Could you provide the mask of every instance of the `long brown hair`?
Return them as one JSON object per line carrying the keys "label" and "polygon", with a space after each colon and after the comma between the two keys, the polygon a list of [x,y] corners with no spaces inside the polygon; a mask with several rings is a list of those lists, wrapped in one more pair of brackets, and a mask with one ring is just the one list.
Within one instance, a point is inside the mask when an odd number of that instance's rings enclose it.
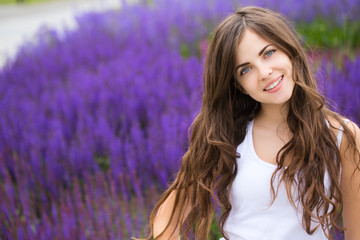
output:
{"label": "long brown hair", "polygon": [[[264,39],[274,44],[289,57],[293,65],[293,77],[295,84],[292,97],[289,101],[289,111],[286,122],[293,134],[292,138],[277,154],[277,166],[271,181],[271,189],[274,200],[278,191],[272,186],[277,172],[281,173],[280,180],[284,182],[290,202],[295,206],[292,195],[294,189],[302,207],[302,224],[308,234],[312,234],[316,229],[311,227],[311,221],[316,219],[329,239],[329,227],[335,226],[342,203],[339,181],[341,170],[340,154],[334,131],[335,127],[326,119],[335,119],[344,129],[344,134],[348,137],[351,147],[359,154],[356,148],[354,137],[339,115],[328,108],[323,96],[318,93],[317,86],[296,32],[288,20],[281,15],[268,9],[256,7],[245,7],[239,9],[222,21],[215,31],[206,56],[203,79],[204,89],[201,111],[191,126],[190,146],[182,159],[182,164],[175,180],[162,196],[152,212],[150,219],[150,239],[153,232],[153,224],[157,211],[171,193],[176,193],[170,221],[174,220],[178,223],[183,239],[188,239],[188,234],[195,233],[196,239],[208,239],[216,205],[220,206],[222,211],[219,221],[220,231],[227,240],[223,227],[232,207],[229,198],[230,189],[237,172],[236,159],[240,157],[236,152],[236,147],[244,140],[248,122],[254,118],[260,109],[260,104],[247,95],[243,94],[235,85],[235,51],[246,29],[250,29]],[[327,190],[324,184],[324,178],[326,171],[329,176],[330,186]],[[181,211],[190,205],[190,214],[175,214],[176,211]],[[285,166],[285,159],[290,156],[292,160]]]}

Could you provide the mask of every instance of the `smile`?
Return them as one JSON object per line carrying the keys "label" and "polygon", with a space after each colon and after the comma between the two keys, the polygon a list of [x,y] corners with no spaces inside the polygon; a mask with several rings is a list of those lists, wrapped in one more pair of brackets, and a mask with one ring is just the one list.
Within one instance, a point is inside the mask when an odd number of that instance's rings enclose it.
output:
{"label": "smile", "polygon": [[264,91],[268,91],[276,87],[277,86],[282,82],[284,75],[282,75],[279,79],[266,88],[265,87]]}

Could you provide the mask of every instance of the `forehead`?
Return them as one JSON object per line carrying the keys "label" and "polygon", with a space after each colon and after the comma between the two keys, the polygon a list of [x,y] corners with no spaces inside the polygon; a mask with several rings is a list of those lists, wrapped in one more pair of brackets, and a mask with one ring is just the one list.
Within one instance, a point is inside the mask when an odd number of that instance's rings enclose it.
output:
{"label": "forehead", "polygon": [[247,58],[250,58],[256,56],[258,56],[258,54],[262,48],[269,44],[270,44],[270,42],[262,38],[257,34],[251,30],[247,29],[244,33],[236,49],[236,56],[237,62],[241,62],[251,60]]}

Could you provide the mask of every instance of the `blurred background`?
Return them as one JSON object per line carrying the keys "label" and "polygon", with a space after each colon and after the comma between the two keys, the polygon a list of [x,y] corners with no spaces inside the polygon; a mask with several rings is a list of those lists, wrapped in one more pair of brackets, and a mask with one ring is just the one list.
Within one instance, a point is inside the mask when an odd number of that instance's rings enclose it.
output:
{"label": "blurred background", "polygon": [[[216,25],[237,7],[248,5],[265,6],[281,12],[293,21],[302,39],[322,93],[327,97],[333,108],[359,124],[360,120],[360,16],[360,0],[305,0],[301,1],[265,0],[226,0],[131,0],[0,0],[0,208],[0,239],[127,239],[146,236],[146,225],[150,212],[161,193],[174,178],[188,144],[187,130],[200,109],[202,86],[202,69],[207,46]],[[211,231],[211,239],[220,239],[215,221]],[[342,233],[335,232],[335,239],[343,239]]]}
{"label": "blurred background", "polygon": [[0,0],[0,66],[3,66],[6,60],[14,56],[18,47],[22,45],[26,41],[31,41],[35,39],[36,34],[41,28],[46,27],[54,29],[61,33],[66,29],[70,29],[74,30],[77,27],[76,22],[76,18],[87,12],[94,11],[100,12],[112,9],[120,9],[121,3],[119,0],[39,0]]}

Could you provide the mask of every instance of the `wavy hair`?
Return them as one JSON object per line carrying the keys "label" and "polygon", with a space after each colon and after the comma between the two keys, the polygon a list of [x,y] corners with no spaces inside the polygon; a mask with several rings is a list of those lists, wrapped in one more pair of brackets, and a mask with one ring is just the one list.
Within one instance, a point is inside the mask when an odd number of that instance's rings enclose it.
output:
{"label": "wavy hair", "polygon": [[[355,144],[355,138],[344,122],[341,116],[328,108],[325,99],[318,91],[314,77],[309,67],[304,50],[292,25],[284,16],[271,10],[257,7],[245,7],[239,9],[222,21],[215,31],[207,52],[203,78],[204,91],[201,110],[190,128],[191,135],[189,148],[182,158],[181,168],[175,180],[158,201],[151,215],[149,224],[150,232],[149,240],[153,233],[153,224],[158,210],[171,193],[176,193],[174,205],[167,228],[174,219],[184,240],[191,234],[195,234],[195,239],[208,239],[211,225],[217,205],[221,207],[222,213],[219,219],[220,230],[224,237],[228,239],[224,231],[224,225],[232,208],[229,198],[230,190],[237,172],[237,146],[244,140],[248,123],[254,118],[260,109],[260,104],[249,96],[242,93],[235,85],[235,52],[245,30],[249,29],[275,45],[289,57],[293,65],[293,77],[295,84],[292,96],[289,101],[289,112],[286,120],[293,136],[277,154],[277,167],[271,180],[271,192],[274,200],[277,194],[274,184],[276,174],[280,172],[280,181],[284,182],[289,199],[295,208],[293,196],[294,191],[302,207],[302,224],[308,234],[313,234],[317,227],[311,227],[311,220],[317,220],[328,239],[331,226],[335,226],[341,209],[342,201],[339,182],[341,171],[340,153],[336,141],[335,131],[336,127],[331,124],[335,119],[344,129],[344,133],[349,139],[350,147],[356,150],[354,154],[359,154]],[[330,186],[326,189],[324,178],[328,172]],[[286,157],[291,157],[291,161],[285,166]],[[189,208],[188,215],[182,210]]]}

